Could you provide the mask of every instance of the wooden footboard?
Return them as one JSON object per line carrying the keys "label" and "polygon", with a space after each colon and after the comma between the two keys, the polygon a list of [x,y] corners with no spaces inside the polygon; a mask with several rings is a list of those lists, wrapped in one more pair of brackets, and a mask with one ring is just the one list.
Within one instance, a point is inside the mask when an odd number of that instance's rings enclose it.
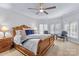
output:
{"label": "wooden footboard", "polygon": [[53,37],[49,37],[47,38],[43,41],[40,41],[38,46],[38,50],[37,55],[42,56],[40,55],[44,55],[51,46],[54,45],[54,38]]}
{"label": "wooden footboard", "polygon": [[[45,40],[40,40],[39,44],[38,45],[37,56],[41,56],[44,55],[51,46],[54,45],[54,38],[52,37],[48,37],[50,38],[46,38]],[[15,48],[16,49],[23,54],[27,56],[35,56],[35,54],[29,50],[25,48],[20,45],[15,44],[14,46]]]}
{"label": "wooden footboard", "polygon": [[17,50],[23,54],[23,55],[28,56],[35,56],[35,54],[29,50],[25,48],[20,45],[15,44],[14,46],[16,50]]}

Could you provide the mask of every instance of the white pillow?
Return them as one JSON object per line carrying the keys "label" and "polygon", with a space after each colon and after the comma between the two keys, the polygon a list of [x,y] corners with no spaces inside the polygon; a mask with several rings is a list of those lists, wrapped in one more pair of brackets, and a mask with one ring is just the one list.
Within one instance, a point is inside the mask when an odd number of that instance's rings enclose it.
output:
{"label": "white pillow", "polygon": [[23,41],[27,39],[27,37],[25,31],[26,30],[22,30],[21,33],[22,38],[21,36],[22,40]]}
{"label": "white pillow", "polygon": [[15,35],[14,39],[14,43],[21,45],[22,45],[21,42],[21,35]]}
{"label": "white pillow", "polygon": [[21,31],[23,30],[17,30],[16,33],[16,35],[21,35]]}

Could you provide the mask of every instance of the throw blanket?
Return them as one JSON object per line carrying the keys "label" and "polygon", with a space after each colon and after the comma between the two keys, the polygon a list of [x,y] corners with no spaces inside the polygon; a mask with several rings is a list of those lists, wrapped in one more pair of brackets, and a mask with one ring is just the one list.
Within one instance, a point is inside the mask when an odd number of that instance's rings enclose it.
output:
{"label": "throw blanket", "polygon": [[38,44],[40,40],[41,39],[32,39],[28,40],[23,43],[23,47],[24,47],[31,51],[36,55],[37,55],[37,52]]}

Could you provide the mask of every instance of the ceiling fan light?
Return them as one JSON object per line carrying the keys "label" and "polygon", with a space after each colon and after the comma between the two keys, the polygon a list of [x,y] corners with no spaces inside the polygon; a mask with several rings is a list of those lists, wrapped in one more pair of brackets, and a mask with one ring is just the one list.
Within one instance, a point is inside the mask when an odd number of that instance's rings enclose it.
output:
{"label": "ceiling fan light", "polygon": [[41,9],[40,12],[41,12],[45,11]]}

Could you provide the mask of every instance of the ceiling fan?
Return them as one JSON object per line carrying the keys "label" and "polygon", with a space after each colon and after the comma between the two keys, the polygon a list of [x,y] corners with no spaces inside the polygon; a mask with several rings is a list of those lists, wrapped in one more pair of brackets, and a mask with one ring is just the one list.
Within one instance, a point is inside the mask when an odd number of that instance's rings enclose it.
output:
{"label": "ceiling fan", "polygon": [[39,11],[35,14],[43,13],[47,14],[49,13],[45,10],[54,9],[57,7],[55,6],[54,6],[46,8],[43,7],[43,3],[40,3],[39,6],[39,8],[27,8],[33,10],[37,10]]}

